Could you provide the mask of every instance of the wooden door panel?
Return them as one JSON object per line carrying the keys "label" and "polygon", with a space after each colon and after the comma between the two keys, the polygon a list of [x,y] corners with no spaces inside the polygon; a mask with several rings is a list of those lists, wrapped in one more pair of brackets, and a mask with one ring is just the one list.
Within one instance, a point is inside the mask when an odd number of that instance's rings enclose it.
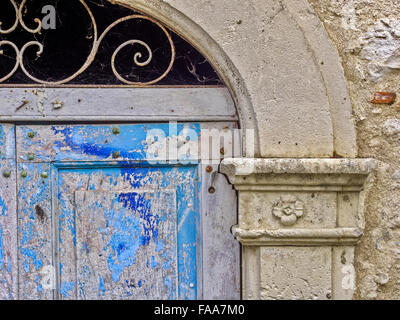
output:
{"label": "wooden door panel", "polygon": [[0,124],[0,159],[14,159],[15,161],[15,126],[12,124]]}
{"label": "wooden door panel", "polygon": [[[73,88],[41,88],[30,90],[23,88],[16,88],[12,90],[5,88],[0,88],[0,106],[11,106],[1,110],[2,121],[49,121],[53,122],[72,121],[100,121],[104,122],[117,121],[141,122],[146,121],[154,122],[175,120],[184,122],[195,121],[217,121],[238,122],[238,117],[234,103],[227,88],[201,88]],[[60,102],[60,108],[54,108],[54,101]],[[20,108],[22,100],[28,102]]]}
{"label": "wooden door panel", "polygon": [[15,152],[15,126],[12,124],[0,124],[0,300],[10,300],[18,298],[18,284],[17,280],[18,276],[17,257],[17,224],[16,201],[16,175]]}
{"label": "wooden door panel", "polygon": [[77,240],[77,278],[79,299],[176,299],[177,295],[177,249],[176,228],[177,224],[176,205],[176,196],[174,191],[165,191],[114,192],[80,191],[75,193]]}
{"label": "wooden door panel", "polygon": [[[236,300],[240,299],[240,245],[232,235],[230,229],[232,226],[237,224],[237,203],[236,192],[229,183],[224,175],[218,173],[218,165],[213,165],[213,173],[209,173],[204,169],[202,173],[201,194],[201,210],[202,230],[203,290],[204,298],[210,300]],[[215,193],[208,193],[209,186],[213,186]]]}
{"label": "wooden door panel", "polygon": [[[200,124],[176,124],[176,134],[169,132],[170,128],[169,124],[148,124],[126,125],[81,125],[39,126],[35,125],[23,126],[18,126],[16,134],[17,137],[18,161],[22,162],[26,161],[49,162],[84,161],[121,160],[133,160],[137,161],[149,159],[147,153],[154,142],[147,139],[148,134],[151,129],[161,133],[167,138],[171,136],[176,136],[183,133],[183,128],[191,128],[195,134],[194,139],[198,140],[200,129]],[[183,139],[187,138],[182,136]]]}
{"label": "wooden door panel", "polygon": [[19,276],[18,280],[19,288],[19,298],[24,300],[53,299],[54,271],[52,245],[53,247],[52,226],[52,206],[51,183],[49,176],[51,171],[51,165],[44,163],[18,163],[17,168],[18,208],[18,262]]}
{"label": "wooden door panel", "polygon": [[[198,175],[196,166],[158,166],[109,163],[56,164],[53,175],[56,180],[57,190],[53,193],[57,200],[56,224],[58,247],[59,298],[64,299],[195,299],[197,295],[197,271],[196,258],[199,254]],[[138,209],[132,205],[139,205]]]}
{"label": "wooden door panel", "polygon": [[16,203],[16,177],[15,160],[0,160],[0,244],[0,300],[12,300],[18,298],[17,281],[18,274],[17,269],[17,226]]}

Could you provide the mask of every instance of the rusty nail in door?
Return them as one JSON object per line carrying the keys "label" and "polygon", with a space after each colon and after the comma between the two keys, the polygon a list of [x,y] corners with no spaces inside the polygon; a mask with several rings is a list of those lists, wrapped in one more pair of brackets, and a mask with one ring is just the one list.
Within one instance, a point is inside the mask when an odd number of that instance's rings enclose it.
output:
{"label": "rusty nail in door", "polygon": [[11,172],[9,171],[5,171],[4,170],[3,175],[5,178],[9,178],[11,176]]}
{"label": "rusty nail in door", "polygon": [[114,159],[116,159],[120,157],[120,152],[116,151],[115,153],[114,151],[112,155]]}

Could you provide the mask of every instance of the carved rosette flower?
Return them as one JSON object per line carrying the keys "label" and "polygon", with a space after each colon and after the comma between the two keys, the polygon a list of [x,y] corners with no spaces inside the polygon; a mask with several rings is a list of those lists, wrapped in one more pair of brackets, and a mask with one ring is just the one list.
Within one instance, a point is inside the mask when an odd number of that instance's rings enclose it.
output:
{"label": "carved rosette flower", "polygon": [[291,226],[295,224],[299,218],[301,218],[304,214],[304,203],[301,201],[294,198],[288,199],[282,199],[282,197],[279,201],[275,202],[272,211],[273,216],[279,219],[283,226]]}

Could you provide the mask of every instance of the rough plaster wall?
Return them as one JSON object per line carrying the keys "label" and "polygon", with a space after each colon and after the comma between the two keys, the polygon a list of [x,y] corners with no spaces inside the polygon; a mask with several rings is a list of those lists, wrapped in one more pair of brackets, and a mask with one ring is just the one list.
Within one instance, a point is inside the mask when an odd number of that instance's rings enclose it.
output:
{"label": "rough plaster wall", "polygon": [[338,49],[346,75],[357,126],[359,157],[373,157],[383,162],[370,190],[366,195],[365,211],[366,225],[365,234],[356,252],[357,270],[358,274],[357,299],[400,299],[400,98],[393,105],[375,105],[370,102],[375,91],[386,91],[400,93],[400,2],[396,0],[309,0],[317,12]]}
{"label": "rough plaster wall", "polygon": [[321,75],[320,66],[303,33],[281,0],[253,0],[249,1],[235,0],[201,0],[188,2],[187,0],[163,0],[192,19],[206,31],[225,51],[238,69],[246,84],[255,110],[260,136],[262,157],[329,157],[333,155],[333,132],[329,101],[325,85]]}

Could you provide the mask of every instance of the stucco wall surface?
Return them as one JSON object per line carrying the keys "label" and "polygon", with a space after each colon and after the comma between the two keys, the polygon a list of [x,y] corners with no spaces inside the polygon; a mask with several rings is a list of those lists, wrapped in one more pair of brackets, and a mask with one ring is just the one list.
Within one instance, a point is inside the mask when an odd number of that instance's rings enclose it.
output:
{"label": "stucco wall surface", "polygon": [[340,55],[346,76],[356,122],[358,151],[360,157],[371,157],[382,161],[374,183],[366,196],[365,217],[365,234],[356,252],[356,258],[358,278],[357,297],[365,299],[400,299],[400,150],[400,99],[390,105],[377,105],[371,103],[374,92],[385,91],[400,94],[400,1],[393,0],[310,0],[336,46]]}

